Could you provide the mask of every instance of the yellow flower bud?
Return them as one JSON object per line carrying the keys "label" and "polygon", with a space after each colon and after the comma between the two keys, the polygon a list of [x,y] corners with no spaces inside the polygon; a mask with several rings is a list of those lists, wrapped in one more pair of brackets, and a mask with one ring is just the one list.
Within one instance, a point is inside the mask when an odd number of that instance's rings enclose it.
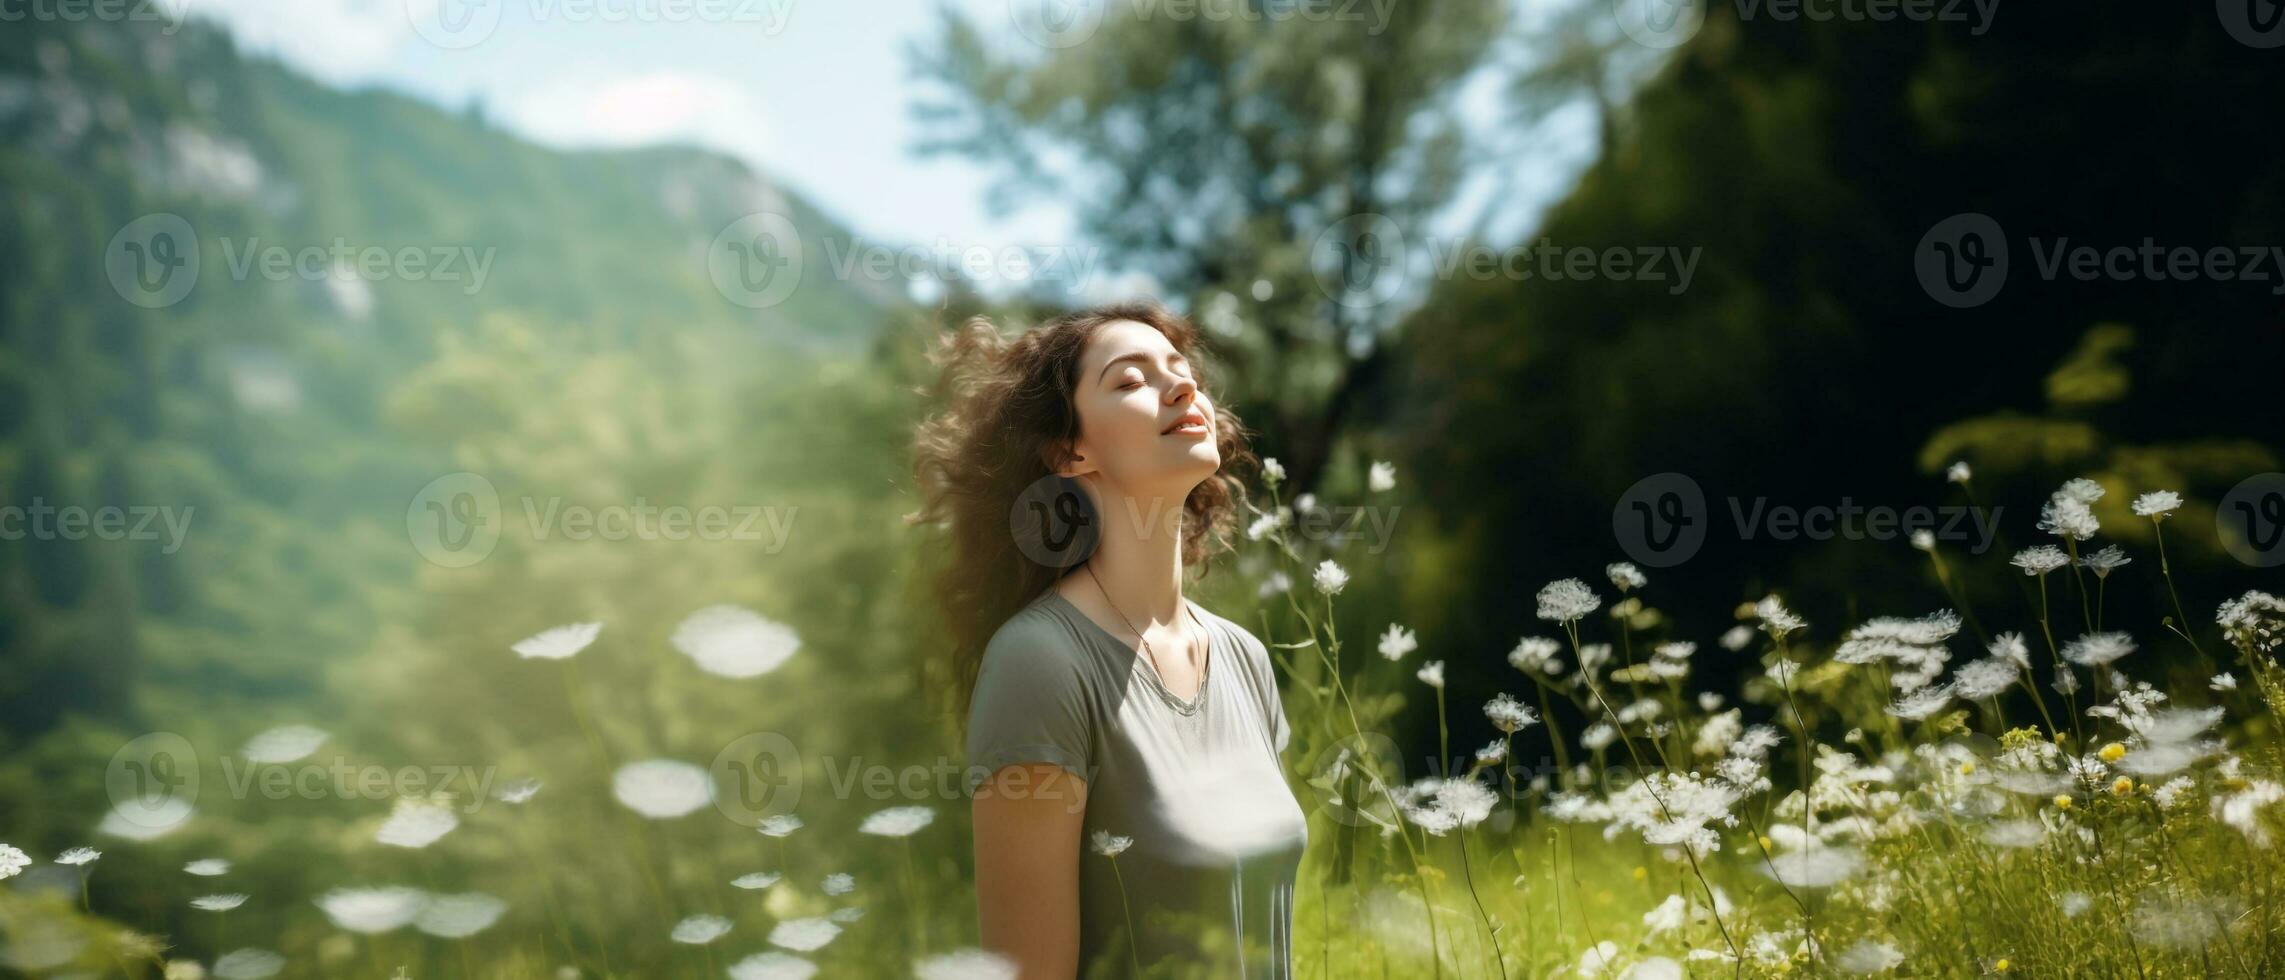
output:
{"label": "yellow flower bud", "polygon": [[2115,780],[2112,786],[2112,792],[2116,795],[2122,796],[2130,794],[2133,789],[2133,779],[2122,776]]}
{"label": "yellow flower bud", "polygon": [[2010,961],[2005,958],[2001,958],[1995,961],[1994,966],[1995,972],[2006,973],[2010,968]]}
{"label": "yellow flower bud", "polygon": [[1647,879],[1647,868],[1643,866],[1636,866],[1632,871],[1632,877],[1636,880],[1640,881]]}
{"label": "yellow flower bud", "polygon": [[1973,760],[1969,760],[1961,763],[1958,770],[1961,775],[1969,775],[1973,773],[1976,767]]}
{"label": "yellow flower bud", "polygon": [[2122,743],[2112,742],[2103,746],[2099,751],[2099,756],[2104,762],[2115,763],[2128,751]]}
{"label": "yellow flower bud", "polygon": [[2072,807],[2073,801],[2071,797],[2067,794],[2056,794],[2053,798],[2052,802],[2059,809],[2067,810]]}
{"label": "yellow flower bud", "polygon": [[1759,835],[1758,840],[1760,847],[1764,850],[1770,850],[1773,846],[1773,842],[1771,838],[1766,835]]}

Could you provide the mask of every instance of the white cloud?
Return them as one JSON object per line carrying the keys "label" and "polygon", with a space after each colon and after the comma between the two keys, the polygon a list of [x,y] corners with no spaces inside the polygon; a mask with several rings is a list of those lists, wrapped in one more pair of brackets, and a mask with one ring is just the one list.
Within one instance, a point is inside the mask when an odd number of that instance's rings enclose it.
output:
{"label": "white cloud", "polygon": [[535,140],[563,147],[621,147],[670,142],[687,142],[726,152],[750,162],[762,160],[766,129],[760,104],[737,84],[721,77],[677,71],[661,71],[615,78],[563,81],[504,94],[497,108],[499,118],[511,128]]}
{"label": "white cloud", "polygon": [[400,46],[414,39],[412,9],[436,0],[193,0],[190,12],[225,25],[245,49],[269,54],[298,69],[337,85],[365,81],[393,62]]}

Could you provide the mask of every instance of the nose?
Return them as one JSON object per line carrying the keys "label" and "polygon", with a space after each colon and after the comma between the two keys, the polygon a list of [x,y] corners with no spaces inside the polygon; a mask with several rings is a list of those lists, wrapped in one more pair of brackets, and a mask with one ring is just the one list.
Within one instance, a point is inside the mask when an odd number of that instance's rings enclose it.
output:
{"label": "nose", "polygon": [[1194,379],[1177,375],[1169,375],[1172,383],[1168,387],[1167,405],[1180,405],[1196,400],[1198,387]]}

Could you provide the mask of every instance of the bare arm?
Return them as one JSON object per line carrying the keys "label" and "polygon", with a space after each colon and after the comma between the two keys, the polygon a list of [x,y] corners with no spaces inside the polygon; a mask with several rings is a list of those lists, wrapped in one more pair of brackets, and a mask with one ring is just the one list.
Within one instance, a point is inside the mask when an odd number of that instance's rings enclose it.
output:
{"label": "bare arm", "polygon": [[973,803],[974,847],[982,947],[1010,958],[1019,966],[1019,980],[1074,977],[1078,968],[1080,911],[1079,874],[1086,781],[1051,764],[1029,763],[1004,766],[977,790]]}

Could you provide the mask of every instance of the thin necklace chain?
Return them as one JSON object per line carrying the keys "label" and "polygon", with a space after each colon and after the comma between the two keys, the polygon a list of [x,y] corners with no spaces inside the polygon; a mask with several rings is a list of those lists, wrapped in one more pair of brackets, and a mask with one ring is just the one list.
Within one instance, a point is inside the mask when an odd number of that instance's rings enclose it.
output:
{"label": "thin necklace chain", "polygon": [[[1151,648],[1144,633],[1135,627],[1131,621],[1109,596],[1099,579],[1092,570],[1092,562],[1088,561],[1083,566],[1109,606],[1127,627],[1138,636],[1144,653],[1149,657],[1153,670],[1163,678],[1163,671],[1158,669],[1155,653]],[[1185,609],[1184,619],[1178,620],[1181,624],[1178,628],[1182,630],[1186,647],[1190,646]]]}

